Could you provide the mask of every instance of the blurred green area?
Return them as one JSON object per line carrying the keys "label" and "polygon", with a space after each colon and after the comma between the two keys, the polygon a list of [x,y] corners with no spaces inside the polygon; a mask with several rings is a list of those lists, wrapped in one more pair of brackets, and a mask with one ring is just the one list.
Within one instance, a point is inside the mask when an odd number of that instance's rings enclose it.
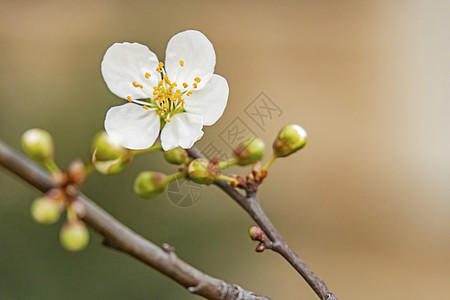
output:
{"label": "blurred green area", "polygon": [[[115,42],[134,41],[146,44],[163,60],[166,42],[174,33],[191,28],[202,31],[213,43],[217,56],[216,73],[226,77],[230,86],[229,104],[222,119],[206,131],[198,146],[205,147],[237,116],[245,117],[244,108],[263,90],[283,111],[282,117],[273,119],[263,131],[248,123],[269,146],[280,127],[289,123],[299,123],[309,132],[308,146],[294,156],[277,161],[260,191],[263,206],[290,244],[341,299],[423,299],[437,299],[450,292],[450,250],[450,161],[448,73],[448,2],[443,0],[429,1],[230,1],[106,1],[1,1],[0,6],[0,138],[19,150],[21,133],[31,127],[48,129],[55,138],[57,162],[65,167],[76,157],[86,158],[91,138],[102,128],[104,115],[108,108],[123,102],[107,90],[100,73],[100,63],[105,50]],[[177,168],[165,164],[159,152],[139,157],[124,173],[109,178],[94,173],[82,190],[113,215],[139,233],[159,244],[166,242],[175,246],[180,257],[207,273],[277,299],[311,299],[315,297],[307,285],[281,258],[272,253],[255,254],[246,230],[254,224],[236,204],[213,187],[205,187],[198,205],[184,209],[174,206],[165,195],[147,202],[132,194],[132,183],[139,170],[171,172]],[[74,254],[64,251],[58,242],[59,225],[47,226],[35,224],[29,214],[30,202],[40,194],[5,171],[0,169],[0,299],[197,299],[163,276],[130,258],[99,246],[100,238],[94,232],[88,250]],[[248,169],[232,168],[231,172],[244,174]]]}

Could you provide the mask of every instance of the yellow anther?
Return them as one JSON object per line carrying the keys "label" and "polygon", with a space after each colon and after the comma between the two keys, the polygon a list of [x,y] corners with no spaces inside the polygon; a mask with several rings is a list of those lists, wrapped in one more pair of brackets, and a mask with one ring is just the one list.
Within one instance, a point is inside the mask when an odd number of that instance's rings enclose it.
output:
{"label": "yellow anther", "polygon": [[196,88],[197,88],[197,83],[193,83],[193,87]]}
{"label": "yellow anther", "polygon": [[144,105],[141,107],[147,110],[150,109],[145,105]]}
{"label": "yellow anther", "polygon": [[152,76],[147,72],[145,74],[145,78],[147,79]]}
{"label": "yellow anther", "polygon": [[159,92],[155,90],[154,92],[153,90],[153,95],[156,95],[154,96],[158,95]]}
{"label": "yellow anther", "polygon": [[187,83],[183,83],[183,87],[186,88],[188,87],[188,84]]}
{"label": "yellow anther", "polygon": [[166,103],[164,103],[163,106],[164,109],[168,109],[169,107],[170,106]]}
{"label": "yellow anther", "polygon": [[190,96],[192,93],[192,91],[189,91],[187,94],[187,96]]}
{"label": "yellow anther", "polygon": [[137,82],[132,82],[133,86],[136,87],[143,88],[143,86],[139,84],[135,83]]}
{"label": "yellow anther", "polygon": [[170,119],[166,118],[163,120],[166,122],[170,122]]}
{"label": "yellow anther", "polygon": [[159,110],[158,113],[162,115],[164,114],[164,111],[163,110]]}
{"label": "yellow anther", "polygon": [[198,77],[197,76],[194,80],[198,83],[202,80]]}
{"label": "yellow anther", "polygon": [[181,60],[180,62],[180,66],[183,67],[184,65],[184,61]]}
{"label": "yellow anther", "polygon": [[162,73],[162,71],[160,67],[159,67],[155,69],[157,70],[155,71],[159,71],[157,72]]}
{"label": "yellow anther", "polygon": [[159,62],[159,66],[158,64],[159,68],[163,68],[164,67],[164,63],[163,62]]}
{"label": "yellow anther", "polygon": [[160,80],[159,85],[162,86],[164,82],[163,80]]}
{"label": "yellow anther", "polygon": [[132,100],[130,96],[127,96],[127,100],[130,102],[132,102]]}

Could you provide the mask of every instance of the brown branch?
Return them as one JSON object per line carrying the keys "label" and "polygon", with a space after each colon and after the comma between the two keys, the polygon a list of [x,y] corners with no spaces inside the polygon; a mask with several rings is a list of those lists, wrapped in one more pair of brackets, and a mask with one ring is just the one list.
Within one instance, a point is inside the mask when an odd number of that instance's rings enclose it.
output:
{"label": "brown branch", "polygon": [[[314,273],[298,256],[284,240],[262,209],[258,200],[255,194],[249,193],[245,196],[227,182],[225,181],[218,181],[214,183],[240,205],[261,228],[267,236],[272,242],[270,249],[280,254],[285,260],[289,262],[294,269],[301,275],[314,291],[321,300],[338,300],[338,298],[334,295],[330,291],[323,280]],[[188,150],[189,155],[193,158],[198,158],[203,157],[202,153],[195,148],[193,148]]]}
{"label": "brown branch", "polygon": [[[193,267],[177,257],[174,252],[174,248],[166,244],[161,248],[136,233],[117,220],[87,197],[80,193],[76,198],[85,205],[86,214],[82,219],[105,238],[103,245],[129,255],[157,270],[186,288],[190,292],[208,299],[227,300],[241,299],[256,300],[270,300],[270,299],[245,290],[238,286],[210,276]],[[45,192],[54,187],[50,180],[48,173],[36,164],[15,151],[0,140],[0,164],[4,167],[42,192]]]}

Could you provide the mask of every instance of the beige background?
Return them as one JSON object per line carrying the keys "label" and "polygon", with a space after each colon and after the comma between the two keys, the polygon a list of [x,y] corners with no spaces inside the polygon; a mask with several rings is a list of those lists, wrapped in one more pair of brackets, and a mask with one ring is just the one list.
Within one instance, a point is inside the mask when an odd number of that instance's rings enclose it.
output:
{"label": "beige background", "polygon": [[[100,62],[105,51],[113,42],[136,41],[147,45],[163,60],[166,43],[173,34],[186,29],[199,29],[213,42],[217,56],[216,72],[227,78],[230,86],[229,104],[222,118],[215,126],[208,128],[199,148],[216,139],[217,135],[237,116],[245,116],[244,109],[262,90],[283,110],[283,115],[270,121],[265,131],[254,127],[256,133],[270,144],[280,127],[289,123],[299,123],[309,132],[308,146],[296,155],[276,162],[260,192],[261,201],[273,221],[293,247],[341,299],[441,299],[450,293],[450,181],[449,20],[449,2],[444,0],[364,1],[313,0],[303,1],[0,1],[0,137],[18,149],[20,133],[31,127],[42,127],[52,132],[56,141],[58,163],[65,165],[76,157],[85,157],[91,137],[102,128],[104,114],[110,106],[122,103],[106,89],[100,73]],[[276,299],[316,299],[306,283],[279,257],[272,253],[255,254],[246,232],[253,223],[233,202],[213,187],[205,187],[199,204],[187,209],[176,208],[164,195],[150,201],[139,200],[132,192],[132,182],[138,171],[153,169],[170,172],[176,169],[161,162],[161,154],[153,153],[138,158],[132,167],[116,177],[92,176],[83,190],[109,211],[134,229],[158,243],[167,242],[175,246],[179,255],[202,270]],[[100,238],[94,234],[87,251],[71,255],[60,248],[57,239],[58,225],[47,227],[33,223],[28,213],[30,201],[40,194],[0,170],[0,299],[197,299],[161,275],[126,257],[99,247]],[[232,172],[245,173],[247,169],[233,168]]]}

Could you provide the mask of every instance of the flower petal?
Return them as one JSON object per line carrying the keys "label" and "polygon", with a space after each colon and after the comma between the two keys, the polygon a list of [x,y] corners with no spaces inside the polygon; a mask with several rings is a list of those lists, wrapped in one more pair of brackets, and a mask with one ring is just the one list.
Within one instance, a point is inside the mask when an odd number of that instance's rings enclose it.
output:
{"label": "flower petal", "polygon": [[[126,99],[129,95],[133,100],[147,98],[153,93],[153,87],[158,85],[158,82],[161,78],[160,73],[156,71],[158,64],[157,56],[145,46],[138,43],[115,43],[105,53],[101,66],[102,75],[109,89],[115,94],[121,98]],[[143,88],[133,86],[133,81],[137,85],[141,85]],[[151,74],[148,79],[145,75],[146,73]]]}
{"label": "flower petal", "polygon": [[[168,43],[166,51],[166,59],[165,63],[167,75],[172,82],[177,82],[178,86],[182,86],[182,83],[187,83],[191,90],[197,76],[201,81],[197,85],[197,90],[199,90],[207,84],[213,74],[216,61],[215,51],[212,44],[201,32],[193,30],[189,30],[187,31],[181,32],[173,36]],[[180,65],[180,61],[184,62],[183,66]]]}
{"label": "flower petal", "polygon": [[203,117],[204,125],[208,126],[214,124],[222,115],[227,103],[229,91],[228,83],[224,77],[214,74],[206,87],[199,91],[194,91],[192,95],[186,97],[184,108],[187,112],[199,115]]}
{"label": "flower petal", "polygon": [[165,151],[173,149],[179,146],[185,149],[191,148],[197,140],[199,140],[204,134],[202,130],[203,125],[203,121],[202,117],[194,114],[186,113],[179,113],[170,118],[170,122],[166,123],[166,124],[161,133],[161,145]]}
{"label": "flower petal", "polygon": [[104,124],[106,132],[110,135],[118,137],[120,139],[120,143],[126,148],[139,150],[142,149],[146,149],[152,146],[159,134],[160,126],[160,119],[156,112],[151,110],[146,110],[137,104],[127,103],[122,105],[110,108],[107,113]]}

